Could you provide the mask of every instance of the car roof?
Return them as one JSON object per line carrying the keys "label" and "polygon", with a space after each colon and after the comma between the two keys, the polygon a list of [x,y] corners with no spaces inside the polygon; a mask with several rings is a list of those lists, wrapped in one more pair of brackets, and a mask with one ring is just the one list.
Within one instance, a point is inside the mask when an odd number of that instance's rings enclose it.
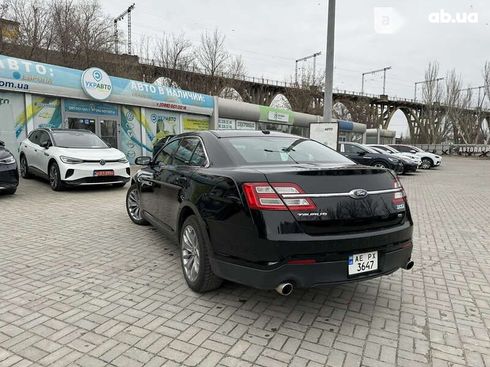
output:
{"label": "car roof", "polygon": [[92,131],[84,129],[76,129],[58,128],[50,128],[43,127],[35,129],[37,130],[41,130],[53,133],[60,132],[77,132],[81,133],[94,134]]}
{"label": "car roof", "polygon": [[275,131],[263,130],[210,130],[206,132],[208,132],[219,138],[238,137],[262,137],[260,136],[285,137],[298,138],[298,136],[290,134]]}

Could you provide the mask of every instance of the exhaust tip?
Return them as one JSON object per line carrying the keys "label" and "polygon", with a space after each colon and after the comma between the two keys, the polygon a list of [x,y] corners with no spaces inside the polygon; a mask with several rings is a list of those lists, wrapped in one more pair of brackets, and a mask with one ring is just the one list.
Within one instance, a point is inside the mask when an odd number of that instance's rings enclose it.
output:
{"label": "exhaust tip", "polygon": [[290,283],[280,283],[275,289],[279,294],[285,296],[289,296],[293,291],[294,286]]}
{"label": "exhaust tip", "polygon": [[405,266],[404,269],[408,270],[412,269],[414,265],[414,261],[410,260]]}

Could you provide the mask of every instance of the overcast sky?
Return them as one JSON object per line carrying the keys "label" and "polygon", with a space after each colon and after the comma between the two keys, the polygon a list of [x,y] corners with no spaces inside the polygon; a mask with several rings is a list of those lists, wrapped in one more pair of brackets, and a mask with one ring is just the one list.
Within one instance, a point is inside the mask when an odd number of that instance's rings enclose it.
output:
{"label": "overcast sky", "polygon": [[[429,61],[435,60],[440,63],[441,75],[453,68],[461,74],[467,86],[482,86],[482,68],[486,60],[490,60],[490,0],[337,0],[336,16],[334,88],[361,91],[361,73],[389,66],[393,68],[387,72],[387,95],[413,99],[414,91],[414,82],[424,80],[424,71]],[[226,46],[231,53],[243,55],[248,75],[280,80],[290,80],[294,73],[295,60],[319,51],[325,54],[327,5],[327,0],[249,0],[245,1],[229,0],[135,0],[136,5],[133,14],[133,38],[136,43],[143,36],[157,36],[164,32],[185,34],[193,43],[198,44],[201,33],[207,30],[212,31],[217,27],[226,37]],[[105,12],[114,18],[134,1],[101,0]],[[382,73],[366,77],[365,92],[378,94],[382,92]],[[320,56],[317,60],[317,68],[323,69],[326,60]],[[125,21],[120,23],[120,30],[127,30]]]}

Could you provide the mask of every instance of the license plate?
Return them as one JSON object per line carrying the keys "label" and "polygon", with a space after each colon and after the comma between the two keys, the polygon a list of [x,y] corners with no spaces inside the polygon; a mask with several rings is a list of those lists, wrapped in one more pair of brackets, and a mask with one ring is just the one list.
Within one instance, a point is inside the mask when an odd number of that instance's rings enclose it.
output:
{"label": "license plate", "polygon": [[114,176],[114,171],[112,170],[98,170],[94,171],[94,176]]}
{"label": "license plate", "polygon": [[351,255],[348,259],[348,274],[353,275],[378,270],[378,251],[373,251],[369,252]]}

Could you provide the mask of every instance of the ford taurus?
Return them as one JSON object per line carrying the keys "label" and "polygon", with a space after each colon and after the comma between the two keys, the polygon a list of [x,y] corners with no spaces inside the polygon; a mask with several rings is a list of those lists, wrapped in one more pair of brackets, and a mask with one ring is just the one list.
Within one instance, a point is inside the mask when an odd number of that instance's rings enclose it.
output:
{"label": "ford taurus", "polygon": [[315,141],[288,134],[266,131],[203,131],[178,135],[170,139],[153,157],[138,157],[135,163],[145,166],[133,177],[126,199],[127,212],[133,222],[141,225],[150,224],[174,235],[179,243],[184,278],[191,289],[198,292],[205,292],[219,287],[223,279],[262,289],[276,289],[280,294],[289,295],[295,287],[309,287],[362,280],[392,273],[401,268],[409,269],[414,265],[411,260],[413,224],[404,189],[393,171],[383,168],[358,165],[335,151]]}

